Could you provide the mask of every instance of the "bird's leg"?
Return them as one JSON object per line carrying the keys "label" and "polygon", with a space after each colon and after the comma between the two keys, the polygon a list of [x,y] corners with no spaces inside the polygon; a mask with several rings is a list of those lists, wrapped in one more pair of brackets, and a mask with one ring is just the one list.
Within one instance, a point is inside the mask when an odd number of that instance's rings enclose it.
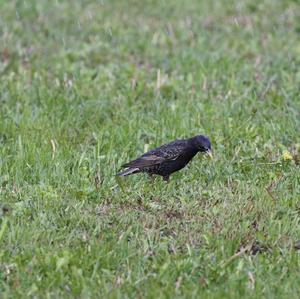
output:
{"label": "bird's leg", "polygon": [[167,183],[169,182],[169,176],[167,175],[168,176],[163,176],[163,180]]}
{"label": "bird's leg", "polygon": [[153,174],[149,174],[149,178],[151,183],[154,183],[155,178]]}

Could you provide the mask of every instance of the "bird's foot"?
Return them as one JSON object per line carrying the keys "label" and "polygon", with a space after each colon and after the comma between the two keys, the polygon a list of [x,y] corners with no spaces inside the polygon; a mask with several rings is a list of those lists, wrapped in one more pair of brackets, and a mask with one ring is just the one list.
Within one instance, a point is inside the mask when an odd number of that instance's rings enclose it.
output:
{"label": "bird's foot", "polygon": [[169,176],[163,176],[163,180],[167,183],[169,183]]}

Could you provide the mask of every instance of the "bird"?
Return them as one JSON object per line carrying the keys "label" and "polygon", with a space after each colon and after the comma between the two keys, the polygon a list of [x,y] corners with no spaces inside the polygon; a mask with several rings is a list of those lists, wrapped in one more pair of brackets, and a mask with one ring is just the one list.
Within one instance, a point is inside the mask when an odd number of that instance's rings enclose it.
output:
{"label": "bird", "polygon": [[185,167],[193,158],[198,152],[204,153],[212,158],[212,154],[211,143],[208,137],[202,135],[198,135],[191,138],[185,139],[177,139],[169,143],[161,145],[161,146],[147,152],[136,159],[124,164],[121,166],[124,170],[116,174],[116,176],[123,177],[138,173],[147,173],[151,177],[154,175],[162,176],[164,181],[168,182],[171,174]]}

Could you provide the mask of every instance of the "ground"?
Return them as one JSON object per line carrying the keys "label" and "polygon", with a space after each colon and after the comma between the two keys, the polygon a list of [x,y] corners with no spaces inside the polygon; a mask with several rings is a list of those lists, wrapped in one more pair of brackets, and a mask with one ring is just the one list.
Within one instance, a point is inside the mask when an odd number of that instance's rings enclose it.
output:
{"label": "ground", "polygon": [[[300,88],[300,10],[298,1],[277,0],[219,1],[180,0],[108,1],[32,1],[1,1],[0,24],[0,290],[2,298],[299,298],[300,236],[300,172],[299,168]],[[152,182],[143,174],[116,180],[115,174],[123,163],[162,143],[203,133],[211,138],[214,155],[213,161],[199,155],[183,170],[171,176],[170,184],[166,184],[159,178]]]}

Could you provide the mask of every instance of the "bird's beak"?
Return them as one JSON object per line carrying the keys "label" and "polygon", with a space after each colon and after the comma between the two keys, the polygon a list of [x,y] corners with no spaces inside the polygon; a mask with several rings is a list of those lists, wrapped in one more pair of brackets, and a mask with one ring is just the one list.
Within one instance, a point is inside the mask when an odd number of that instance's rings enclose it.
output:
{"label": "bird's beak", "polygon": [[213,159],[213,155],[211,150],[207,150],[206,153],[206,155],[210,157],[212,159]]}

